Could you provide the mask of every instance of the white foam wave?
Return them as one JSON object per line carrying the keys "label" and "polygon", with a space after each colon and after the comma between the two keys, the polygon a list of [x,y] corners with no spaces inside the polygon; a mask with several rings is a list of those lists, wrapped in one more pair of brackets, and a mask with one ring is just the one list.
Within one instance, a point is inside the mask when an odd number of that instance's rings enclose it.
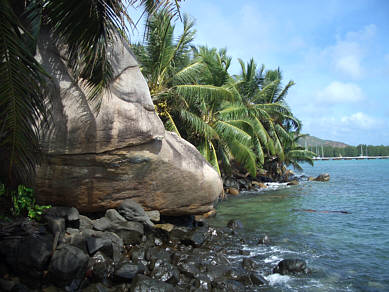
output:
{"label": "white foam wave", "polygon": [[265,263],[273,263],[277,262],[277,263],[283,259],[277,256],[273,255],[265,259],[264,260]]}
{"label": "white foam wave", "polygon": [[276,274],[271,274],[265,277],[269,282],[269,283],[271,286],[280,284],[284,284],[288,282],[291,278],[291,277],[284,275],[280,275],[282,274],[274,273]]}
{"label": "white foam wave", "polygon": [[276,190],[278,189],[287,187],[287,183],[271,182],[266,183],[264,184],[268,187],[264,190]]}

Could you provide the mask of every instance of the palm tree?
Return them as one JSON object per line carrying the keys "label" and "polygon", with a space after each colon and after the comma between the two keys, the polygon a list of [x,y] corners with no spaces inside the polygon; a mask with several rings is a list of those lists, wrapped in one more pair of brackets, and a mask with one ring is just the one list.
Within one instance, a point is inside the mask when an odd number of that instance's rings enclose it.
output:
{"label": "palm tree", "polygon": [[312,164],[312,153],[299,148],[294,137],[298,135],[301,128],[301,123],[298,119],[294,117],[285,100],[288,90],[294,85],[294,81],[289,81],[285,87],[282,87],[282,77],[280,69],[265,71],[263,64],[258,70],[253,58],[246,64],[239,59],[241,67],[241,75],[235,76],[236,86],[242,98],[240,104],[234,104],[229,110],[230,114],[237,113],[246,112],[256,124],[256,130],[253,136],[253,141],[255,141],[257,157],[260,157],[261,166],[268,170],[269,174],[275,178],[281,177],[285,165],[292,165],[299,170],[298,161],[306,161]]}
{"label": "palm tree", "polygon": [[28,182],[34,172],[35,166],[40,160],[39,134],[44,120],[48,117],[45,80],[50,77],[34,58],[37,41],[41,27],[47,27],[57,44],[65,44],[67,61],[68,66],[74,77],[84,83],[89,89],[89,98],[96,101],[101,95],[102,91],[107,90],[113,78],[111,62],[107,54],[107,48],[116,39],[121,37],[127,30],[125,21],[134,24],[126,12],[126,5],[142,5],[149,12],[164,5],[170,11],[174,13],[178,11],[178,1],[170,1],[130,0],[126,1],[114,0],[26,0],[0,0],[0,137],[0,159],[2,163],[0,167],[0,179],[6,181],[8,185],[13,186],[20,182]]}
{"label": "palm tree", "polygon": [[156,105],[157,111],[165,123],[165,127],[169,130],[174,131],[195,145],[203,155],[220,173],[219,162],[223,161],[227,166],[232,153],[254,173],[256,167],[248,162],[256,159],[247,145],[251,136],[237,127],[232,120],[228,121],[220,116],[218,112],[224,103],[234,98],[234,94],[227,82],[232,79],[227,72],[231,59],[227,55],[225,50],[210,49],[203,47],[191,54],[191,42],[194,36],[193,22],[187,16],[183,16],[183,31],[175,42],[174,35],[174,27],[171,17],[162,9],[147,20],[147,26],[144,44],[137,44],[133,49],[141,64],[142,72],[145,76],[148,83],[153,100]]}
{"label": "palm tree", "polygon": [[300,166],[299,162],[304,162],[308,163],[313,166],[313,158],[316,154],[307,150],[302,146],[298,144],[298,140],[306,136],[297,132],[290,132],[291,138],[286,141],[284,146],[285,156],[284,162],[286,166],[292,165],[294,169],[302,171],[302,167]]}
{"label": "palm tree", "polygon": [[[194,50],[195,56],[202,64],[206,65],[206,70],[198,81],[200,84],[183,86],[178,88],[179,93],[186,99],[187,108],[181,109],[180,115],[186,126],[187,132],[186,138],[197,146],[199,150],[210,163],[221,173],[219,163],[226,172],[230,167],[230,160],[233,159],[241,163],[254,177],[256,174],[256,156],[253,150],[253,143],[252,136],[254,124],[247,115],[229,115],[228,110],[229,106],[241,98],[233,83],[233,80],[229,74],[228,69],[232,60],[227,54],[226,49],[217,50],[214,48],[201,47]],[[213,91],[221,94],[213,94]]]}

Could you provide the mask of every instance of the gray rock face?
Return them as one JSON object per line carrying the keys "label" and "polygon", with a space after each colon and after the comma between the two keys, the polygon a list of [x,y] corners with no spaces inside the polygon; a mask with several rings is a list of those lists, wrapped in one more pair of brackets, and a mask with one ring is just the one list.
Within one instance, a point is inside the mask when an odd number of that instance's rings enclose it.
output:
{"label": "gray rock face", "polygon": [[125,199],[132,198],[149,210],[158,210],[164,215],[200,214],[211,210],[213,203],[222,192],[222,182],[216,171],[206,162],[194,146],[174,134],[165,131],[162,123],[155,111],[146,82],[140,71],[136,61],[129,49],[119,41],[112,46],[110,54],[114,67],[115,78],[108,92],[104,94],[99,113],[95,112],[95,106],[86,99],[86,91],[82,83],[73,79],[66,67],[66,61],[54,45],[48,33],[42,32],[38,46],[37,59],[53,78],[50,85],[53,103],[52,110],[52,119],[49,130],[43,133],[41,143],[46,155],[45,161],[37,170],[35,185],[37,196],[40,203],[73,206],[82,212],[95,212],[117,207]]}

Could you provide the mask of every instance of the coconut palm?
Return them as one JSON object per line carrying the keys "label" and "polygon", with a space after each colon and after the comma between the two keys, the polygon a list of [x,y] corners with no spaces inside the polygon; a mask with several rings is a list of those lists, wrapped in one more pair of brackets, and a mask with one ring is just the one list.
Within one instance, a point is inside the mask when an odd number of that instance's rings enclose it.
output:
{"label": "coconut palm", "polygon": [[194,144],[211,164],[220,172],[219,161],[223,161],[227,165],[232,154],[255,174],[255,156],[247,145],[250,140],[250,135],[235,125],[236,121],[222,119],[218,112],[225,103],[234,99],[233,87],[227,84],[231,79],[227,71],[231,60],[227,55],[225,50],[210,49],[202,47],[191,55],[191,44],[194,34],[193,23],[187,16],[183,16],[183,31],[175,41],[174,34],[174,26],[171,18],[166,12],[162,10],[148,18],[145,39],[145,43],[134,46],[134,51],[140,61],[142,71],[148,83],[152,97],[156,105],[157,111],[165,123],[166,128],[175,132]]}
{"label": "coconut palm", "polygon": [[0,137],[0,159],[2,163],[0,167],[0,179],[14,185],[21,181],[27,182],[32,176],[36,165],[39,161],[39,132],[43,121],[48,117],[45,81],[49,77],[34,58],[37,40],[41,27],[49,28],[52,36],[57,44],[63,44],[68,66],[74,77],[85,84],[89,89],[89,97],[94,100],[98,99],[102,92],[107,89],[113,78],[111,62],[107,55],[107,48],[116,39],[121,37],[126,31],[125,21],[133,23],[126,11],[126,5],[142,5],[148,11],[159,8],[164,5],[174,13],[178,10],[178,1],[167,1],[133,0],[124,1],[114,0],[12,0],[0,0]]}
{"label": "coconut palm", "polygon": [[298,145],[298,140],[306,136],[297,132],[290,132],[291,138],[286,141],[284,147],[285,155],[284,162],[286,166],[292,165],[294,169],[301,171],[303,170],[299,163],[304,162],[308,163],[313,166],[313,158],[316,154],[312,152],[307,150],[299,144]]}
{"label": "coconut palm", "polygon": [[[233,159],[242,164],[252,175],[256,175],[256,156],[252,149],[253,149],[252,133],[254,132],[254,122],[246,115],[229,115],[226,111],[230,105],[239,101],[240,96],[233,83],[233,80],[229,74],[228,69],[232,60],[227,54],[226,49],[217,50],[213,48],[200,47],[194,51],[195,56],[200,62],[206,66],[206,70],[198,81],[200,84],[179,87],[178,90],[186,101],[187,108],[181,109],[180,114],[182,119],[185,123],[187,131],[187,139],[195,144],[207,160],[220,172],[219,163],[223,166],[224,170],[230,169],[230,160]],[[220,94],[210,94],[211,88],[218,88]],[[204,86],[208,90],[201,90]]]}

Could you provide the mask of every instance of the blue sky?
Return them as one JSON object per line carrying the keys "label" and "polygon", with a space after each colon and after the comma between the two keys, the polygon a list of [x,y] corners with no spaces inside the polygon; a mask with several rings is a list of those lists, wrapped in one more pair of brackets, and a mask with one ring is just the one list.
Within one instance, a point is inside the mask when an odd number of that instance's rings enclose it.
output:
{"label": "blue sky", "polygon": [[241,71],[236,58],[241,58],[247,62],[252,56],[258,64],[263,64],[269,69],[280,67],[284,77],[284,83],[291,79],[297,84],[289,92],[287,101],[295,115],[303,122],[303,132],[325,139],[337,140],[353,145],[361,144],[389,145],[389,1],[385,0],[378,1],[372,0],[280,1],[187,0],[181,4],[181,13],[187,13],[196,20],[196,33],[195,44],[227,49],[229,55],[234,57],[230,72],[235,75]]}

